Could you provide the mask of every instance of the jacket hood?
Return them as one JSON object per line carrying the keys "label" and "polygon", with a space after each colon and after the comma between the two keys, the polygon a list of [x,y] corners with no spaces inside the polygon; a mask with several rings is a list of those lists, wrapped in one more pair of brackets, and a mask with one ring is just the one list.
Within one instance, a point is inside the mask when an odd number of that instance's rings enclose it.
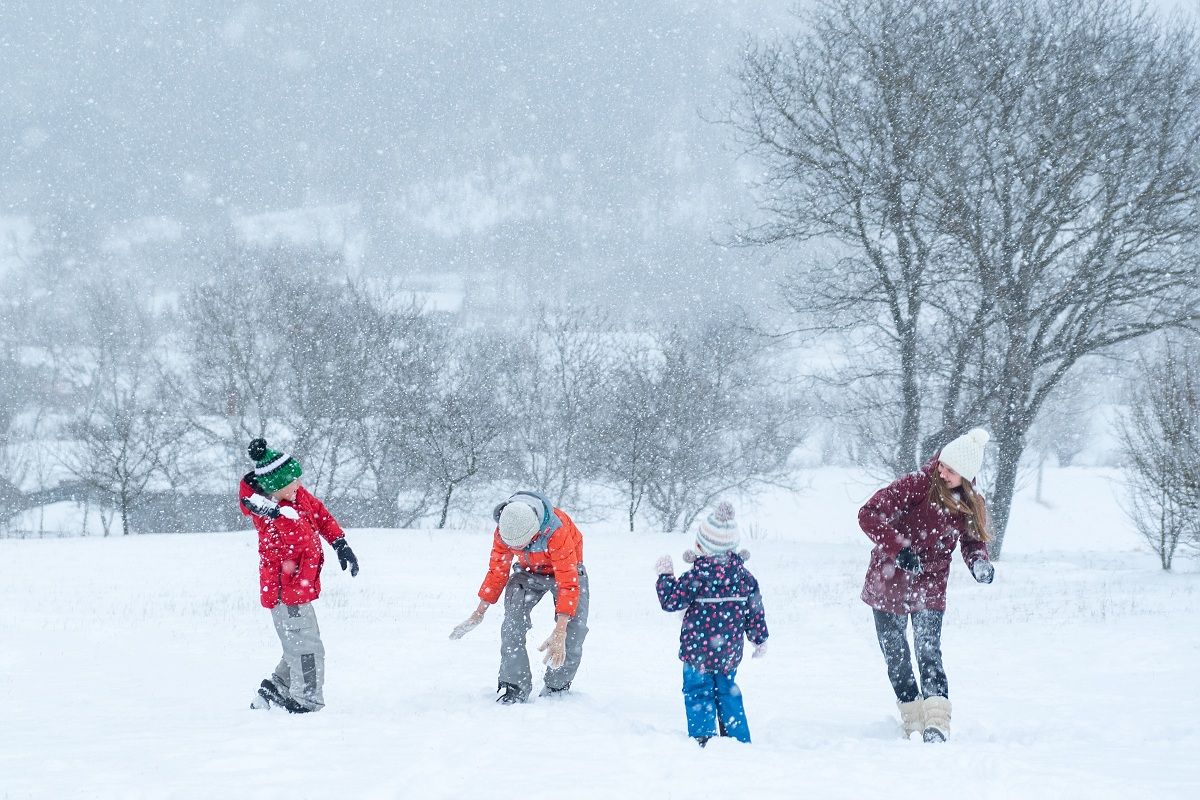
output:
{"label": "jacket hood", "polygon": [[720,555],[698,555],[692,563],[691,570],[699,577],[704,577],[719,581],[739,579],[745,571],[744,561],[738,553],[728,553]]}
{"label": "jacket hood", "polygon": [[553,512],[554,507],[550,500],[542,493],[535,491],[518,491],[502,502],[496,505],[493,510],[493,518],[498,523],[502,511],[505,506],[513,502],[525,502],[537,511],[541,511],[541,518],[538,525],[538,533],[554,532],[563,524]]}

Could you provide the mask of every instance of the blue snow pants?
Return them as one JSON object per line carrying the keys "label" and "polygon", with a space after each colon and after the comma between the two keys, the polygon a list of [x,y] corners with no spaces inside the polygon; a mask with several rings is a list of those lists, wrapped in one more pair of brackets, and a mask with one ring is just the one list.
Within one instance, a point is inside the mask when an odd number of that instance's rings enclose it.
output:
{"label": "blue snow pants", "polygon": [[736,669],[728,673],[703,672],[686,663],[683,669],[683,689],[689,736],[696,738],[700,737],[729,736],[746,743],[751,742],[740,689],[735,683]]}

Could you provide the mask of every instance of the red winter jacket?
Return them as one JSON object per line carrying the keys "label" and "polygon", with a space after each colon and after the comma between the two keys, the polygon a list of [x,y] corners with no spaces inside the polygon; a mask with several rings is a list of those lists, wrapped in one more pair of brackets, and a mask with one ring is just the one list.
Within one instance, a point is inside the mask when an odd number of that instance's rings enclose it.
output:
{"label": "red winter jacket", "polygon": [[297,521],[281,516],[273,519],[257,516],[248,511],[240,500],[256,492],[243,479],[239,488],[239,509],[251,518],[258,533],[260,564],[260,600],[263,607],[271,609],[281,602],[287,605],[298,605],[316,600],[320,594],[320,573],[324,558],[320,537],[331,543],[345,535],[338,523],[322,502],[301,485],[293,505],[281,500],[280,505],[292,505],[300,515]]}
{"label": "red winter jacket", "polygon": [[[968,567],[981,560],[988,560],[986,544],[966,536],[966,515],[947,510],[929,496],[934,472],[938,462],[935,458],[919,471],[904,476],[875,493],[859,511],[859,525],[874,544],[861,598],[873,608],[895,614],[906,614],[921,610],[945,610],[947,585],[952,555],[956,544],[961,544],[962,556]],[[918,576],[897,567],[895,559],[898,553],[906,545],[920,558],[922,570]]]}

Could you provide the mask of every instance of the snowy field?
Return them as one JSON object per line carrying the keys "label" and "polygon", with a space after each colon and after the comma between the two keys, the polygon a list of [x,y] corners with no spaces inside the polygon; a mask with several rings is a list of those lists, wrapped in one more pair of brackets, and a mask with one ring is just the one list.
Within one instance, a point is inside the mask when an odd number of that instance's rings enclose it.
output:
{"label": "snowy field", "polygon": [[[279,658],[269,614],[257,605],[255,540],[251,532],[0,542],[0,798],[142,797],[297,798],[307,797],[522,798],[1046,797],[1051,798],[1200,797],[1200,573],[1187,561],[1166,575],[1127,527],[1109,471],[1082,469],[1048,472],[1045,489],[1053,508],[1021,495],[994,586],[976,586],[956,557],[943,645],[954,710],[952,741],[937,747],[903,740],[867,608],[857,599],[869,549],[853,514],[873,486],[846,471],[815,472],[804,493],[776,496],[738,513],[754,529],[749,566],[763,586],[771,637],[768,657],[744,662],[740,674],[754,745],[718,740],[702,751],[686,737],[676,652],[679,618],[657,610],[652,563],[664,551],[678,558],[690,540],[680,535],[629,536],[613,524],[583,525],[592,589],[591,633],[572,697],[503,708],[493,702],[501,609],[493,608],[482,626],[457,643],[446,635],[473,607],[490,545],[486,515],[471,530],[349,532],[363,567],[357,580],[327,565],[318,613],[328,653],[325,711],[300,717],[248,709],[253,690]],[[531,649],[549,633],[552,610],[548,599],[537,609]]]}

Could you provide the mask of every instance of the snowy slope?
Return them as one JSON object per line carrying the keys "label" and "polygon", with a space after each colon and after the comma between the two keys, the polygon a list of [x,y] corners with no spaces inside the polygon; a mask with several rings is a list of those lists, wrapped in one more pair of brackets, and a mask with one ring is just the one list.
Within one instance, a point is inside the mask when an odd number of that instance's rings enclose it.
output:
{"label": "snowy slope", "polygon": [[[1053,509],[1021,499],[1005,559],[991,588],[976,585],[956,561],[943,646],[955,710],[952,742],[940,747],[902,741],[868,610],[857,598],[869,546],[854,525],[854,509],[872,487],[851,473],[816,472],[808,491],[741,510],[744,522],[756,522],[750,566],[763,584],[772,639],[768,658],[745,661],[739,675],[755,744],[746,747],[719,740],[702,752],[686,738],[675,654],[679,620],[655,607],[652,562],[662,552],[681,553],[688,539],[664,535],[632,537],[614,525],[584,528],[593,595],[590,635],[573,697],[507,709],[493,704],[500,609],[461,642],[448,642],[446,633],[471,610],[490,544],[485,516],[472,531],[351,531],[363,568],[357,580],[327,565],[318,612],[328,652],[327,710],[304,718],[247,709],[253,690],[279,657],[268,614],[257,605],[255,543],[250,532],[78,540],[0,541],[0,798],[133,797],[562,797],[874,797],[1200,797],[1200,624],[1200,573],[1163,574],[1128,531],[1104,472],[1066,469],[1046,476]],[[530,648],[542,641],[552,625],[549,601],[538,608]]]}

